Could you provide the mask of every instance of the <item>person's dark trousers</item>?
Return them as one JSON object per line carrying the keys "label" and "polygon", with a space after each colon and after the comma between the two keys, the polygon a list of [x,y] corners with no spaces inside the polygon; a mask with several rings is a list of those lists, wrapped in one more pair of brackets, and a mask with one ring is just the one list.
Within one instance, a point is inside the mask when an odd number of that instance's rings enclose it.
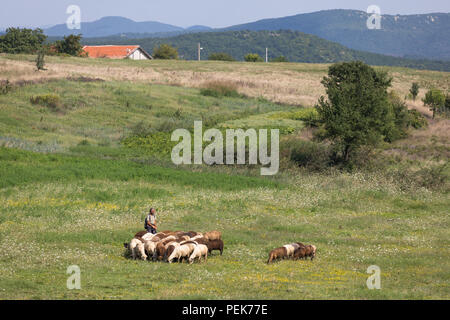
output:
{"label": "person's dark trousers", "polygon": [[151,227],[147,227],[147,231],[150,233],[155,234],[157,233],[156,229],[155,229]]}

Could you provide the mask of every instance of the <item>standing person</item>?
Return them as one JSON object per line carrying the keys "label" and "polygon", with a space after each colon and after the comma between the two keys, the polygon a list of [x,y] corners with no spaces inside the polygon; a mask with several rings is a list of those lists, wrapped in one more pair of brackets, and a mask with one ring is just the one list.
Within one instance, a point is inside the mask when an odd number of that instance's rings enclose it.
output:
{"label": "standing person", "polygon": [[145,220],[145,226],[146,230],[150,233],[155,234],[157,233],[156,216],[156,210],[153,208],[151,208]]}

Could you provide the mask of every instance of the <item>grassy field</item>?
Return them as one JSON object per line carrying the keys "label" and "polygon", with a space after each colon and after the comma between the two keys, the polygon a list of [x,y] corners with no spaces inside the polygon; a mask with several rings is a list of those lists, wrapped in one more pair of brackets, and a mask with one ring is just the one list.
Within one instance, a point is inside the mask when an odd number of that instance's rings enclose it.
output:
{"label": "grassy field", "polygon": [[[282,161],[280,173],[273,177],[260,177],[259,168],[230,166],[174,166],[167,158],[167,135],[176,127],[190,128],[195,120],[202,120],[211,127],[268,127],[281,129],[283,139],[309,136],[303,122],[279,116],[311,105],[322,91],[319,80],[326,72],[327,65],[238,63],[165,61],[137,62],[49,57],[46,72],[33,72],[32,56],[0,56],[0,79],[36,81],[15,88],[0,99],[0,299],[450,299],[450,229],[448,188],[429,188],[392,173],[402,166],[420,168],[449,161],[449,119],[430,120],[430,128],[411,132],[410,137],[387,147],[381,152],[393,162],[382,170],[370,170],[310,172]],[[158,209],[161,230],[222,230],[225,244],[224,256],[212,255],[206,263],[190,265],[133,261],[125,258],[123,244],[142,228],[145,211],[152,206]],[[449,73],[390,68],[395,90],[405,96],[411,80],[449,90]],[[295,241],[314,244],[319,248],[315,261],[284,261],[269,265],[265,263],[271,249]],[[235,81],[244,96],[215,98],[201,95],[199,89],[205,81],[218,78]],[[381,267],[381,290],[367,290],[367,270],[372,264]],[[77,264],[81,270],[81,290],[68,290],[66,268]],[[60,98],[56,108],[32,103],[29,98],[53,93]],[[150,139],[136,137],[144,128],[149,129]],[[412,106],[424,109],[418,102],[407,101]],[[105,80],[82,80],[81,76]],[[130,136],[133,143],[123,144]]]}

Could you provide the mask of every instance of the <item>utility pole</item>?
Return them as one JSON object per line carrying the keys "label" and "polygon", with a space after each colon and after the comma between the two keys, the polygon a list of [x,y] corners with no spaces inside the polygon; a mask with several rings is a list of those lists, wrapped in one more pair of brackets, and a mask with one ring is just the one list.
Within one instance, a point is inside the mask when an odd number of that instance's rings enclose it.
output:
{"label": "utility pole", "polygon": [[268,63],[268,49],[266,46],[266,63]]}
{"label": "utility pole", "polygon": [[201,50],[203,50],[203,48],[202,48],[200,43],[198,43],[198,61],[201,61]]}

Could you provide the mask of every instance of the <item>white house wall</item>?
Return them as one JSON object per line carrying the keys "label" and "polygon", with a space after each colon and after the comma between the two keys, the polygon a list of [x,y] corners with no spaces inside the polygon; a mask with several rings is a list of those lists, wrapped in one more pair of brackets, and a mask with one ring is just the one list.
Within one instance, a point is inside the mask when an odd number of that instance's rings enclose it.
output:
{"label": "white house wall", "polygon": [[142,53],[143,52],[139,49],[135,50],[129,57],[130,59],[135,60],[148,60],[148,57]]}

